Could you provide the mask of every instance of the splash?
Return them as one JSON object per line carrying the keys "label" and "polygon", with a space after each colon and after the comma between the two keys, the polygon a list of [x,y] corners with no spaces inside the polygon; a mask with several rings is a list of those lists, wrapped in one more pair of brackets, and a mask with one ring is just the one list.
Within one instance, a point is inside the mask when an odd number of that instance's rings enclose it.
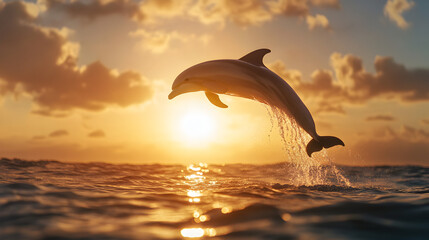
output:
{"label": "splash", "polygon": [[[290,166],[286,169],[292,171],[288,173],[288,180],[290,184],[297,185],[303,185],[307,186],[312,185],[329,185],[333,184],[338,185],[351,186],[350,181],[345,177],[342,174],[329,157],[326,150],[324,150],[310,158],[306,153],[306,143],[310,141],[310,136],[300,128],[293,118],[289,117],[287,113],[275,107],[271,107],[271,109],[268,109],[270,120],[273,127],[275,121],[277,122],[279,133],[283,143],[283,149],[286,154],[290,162]],[[270,133],[271,135],[272,128],[271,127]]]}

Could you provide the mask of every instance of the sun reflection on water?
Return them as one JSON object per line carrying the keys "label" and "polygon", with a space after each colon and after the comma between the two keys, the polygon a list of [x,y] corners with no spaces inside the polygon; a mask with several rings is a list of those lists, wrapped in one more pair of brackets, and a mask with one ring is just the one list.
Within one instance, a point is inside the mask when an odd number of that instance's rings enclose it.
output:
{"label": "sun reflection on water", "polygon": [[[206,181],[206,177],[205,174],[209,172],[208,165],[205,163],[200,163],[196,164],[190,164],[183,172],[185,173],[184,180],[185,185],[189,187],[186,192],[186,196],[188,197],[188,202],[192,204],[199,203],[204,196],[208,185],[212,185],[217,183],[214,181]],[[217,235],[216,229],[212,228],[200,228],[194,226],[190,227],[181,229],[180,233],[183,237],[188,238],[213,237]],[[209,216],[201,214],[201,210],[195,204],[195,208],[192,214],[195,224],[199,224],[210,220]]]}
{"label": "sun reflection on water", "polygon": [[207,164],[203,163],[200,163],[197,165],[192,164],[187,167],[187,171],[191,174],[185,176],[185,179],[190,181],[194,183],[202,183],[204,182],[206,178],[205,179],[204,173],[206,173],[210,170],[207,169]]}
{"label": "sun reflection on water", "polygon": [[202,196],[201,191],[189,190],[188,189],[187,195],[190,197],[200,197]]}
{"label": "sun reflection on water", "polygon": [[204,230],[201,228],[185,228],[181,230],[181,234],[183,237],[194,238],[200,237],[204,236]]}
{"label": "sun reflection on water", "polygon": [[205,215],[201,215],[199,218],[200,222],[204,222],[210,219],[209,218],[209,217]]}
{"label": "sun reflection on water", "polygon": [[190,238],[199,238],[205,236],[212,237],[216,236],[216,230],[213,228],[204,228],[206,229],[200,228],[184,228],[181,230],[181,234],[183,237]]}
{"label": "sun reflection on water", "polygon": [[198,198],[202,196],[202,195],[201,191],[192,190],[188,190],[187,195],[189,197],[188,201],[192,203],[193,202],[200,202],[200,198]]}
{"label": "sun reflection on water", "polygon": [[199,198],[190,198],[187,200],[191,203],[198,203],[202,200]]}

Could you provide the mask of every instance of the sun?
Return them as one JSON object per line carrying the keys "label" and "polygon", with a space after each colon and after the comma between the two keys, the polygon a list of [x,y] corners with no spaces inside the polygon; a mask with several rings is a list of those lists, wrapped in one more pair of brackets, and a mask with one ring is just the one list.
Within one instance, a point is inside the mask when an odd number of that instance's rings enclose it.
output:
{"label": "sun", "polygon": [[181,117],[180,122],[180,126],[181,136],[183,136],[183,140],[188,143],[192,143],[194,145],[210,142],[214,138],[216,125],[214,118],[209,113],[201,111],[193,111],[185,114]]}

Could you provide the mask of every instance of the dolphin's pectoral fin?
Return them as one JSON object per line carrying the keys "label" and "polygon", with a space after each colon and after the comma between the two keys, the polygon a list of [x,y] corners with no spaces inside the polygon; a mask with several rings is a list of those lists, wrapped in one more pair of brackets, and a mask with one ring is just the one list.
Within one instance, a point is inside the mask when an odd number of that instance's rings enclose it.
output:
{"label": "dolphin's pectoral fin", "polygon": [[254,51],[253,51],[242,57],[239,60],[247,62],[254,65],[259,66],[265,67],[265,65],[263,63],[263,58],[266,54],[271,52],[271,50],[267,49],[259,49]]}
{"label": "dolphin's pectoral fin", "polygon": [[222,102],[221,101],[219,97],[219,95],[215,94],[216,93],[206,91],[205,94],[210,102],[214,105],[221,108],[228,108],[228,106]]}

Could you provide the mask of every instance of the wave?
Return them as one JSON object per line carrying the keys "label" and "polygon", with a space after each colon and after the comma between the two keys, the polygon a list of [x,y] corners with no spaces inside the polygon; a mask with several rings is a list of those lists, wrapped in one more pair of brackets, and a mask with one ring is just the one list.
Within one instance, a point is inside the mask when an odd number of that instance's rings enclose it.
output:
{"label": "wave", "polygon": [[94,163],[67,163],[55,161],[27,161],[16,159],[0,159],[0,239],[179,239],[189,236],[201,236],[205,238],[232,239],[423,239],[429,235],[427,228],[429,224],[429,168],[415,166],[337,167],[350,182],[350,186],[334,180],[324,180],[325,184],[294,184],[289,175],[295,166],[285,163],[262,165],[237,164],[229,165],[217,165],[197,164],[188,166],[174,165],[141,165]]}

